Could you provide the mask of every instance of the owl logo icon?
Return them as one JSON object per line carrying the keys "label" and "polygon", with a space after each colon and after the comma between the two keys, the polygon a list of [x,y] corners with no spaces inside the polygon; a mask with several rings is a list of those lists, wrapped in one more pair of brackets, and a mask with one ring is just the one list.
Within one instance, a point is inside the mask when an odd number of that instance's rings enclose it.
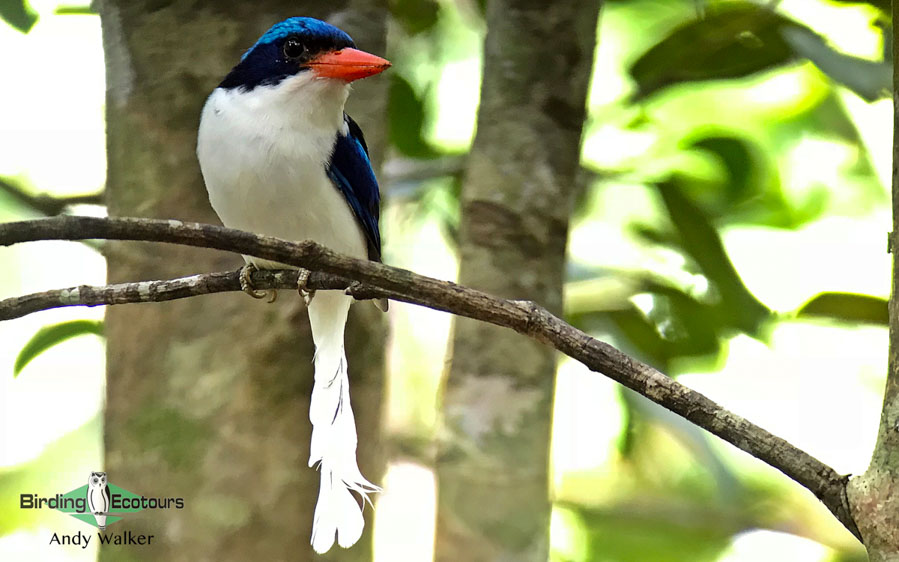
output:
{"label": "owl logo icon", "polygon": [[106,531],[106,526],[107,515],[110,505],[110,494],[106,472],[91,472],[86,495],[88,508],[95,518],[100,531]]}

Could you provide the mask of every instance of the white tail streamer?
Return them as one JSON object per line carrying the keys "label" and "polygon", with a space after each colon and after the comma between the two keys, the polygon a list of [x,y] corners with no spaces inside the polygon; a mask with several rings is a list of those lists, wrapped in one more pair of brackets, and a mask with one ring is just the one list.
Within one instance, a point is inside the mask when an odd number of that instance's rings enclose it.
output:
{"label": "white tail streamer", "polygon": [[[362,513],[365,501],[371,502],[367,494],[381,490],[361,475],[356,459],[357,438],[354,417],[350,401],[347,365],[344,349],[344,329],[352,298],[335,291],[323,291],[316,294],[309,306],[309,317],[316,349],[314,361],[315,379],[310,405],[309,417],[313,427],[310,445],[309,467],[319,464],[321,476],[320,489],[314,515],[311,543],[316,553],[328,552],[336,537],[339,546],[346,548],[354,544],[361,536],[364,523]],[[353,495],[353,491],[358,492],[364,500],[361,507]]]}

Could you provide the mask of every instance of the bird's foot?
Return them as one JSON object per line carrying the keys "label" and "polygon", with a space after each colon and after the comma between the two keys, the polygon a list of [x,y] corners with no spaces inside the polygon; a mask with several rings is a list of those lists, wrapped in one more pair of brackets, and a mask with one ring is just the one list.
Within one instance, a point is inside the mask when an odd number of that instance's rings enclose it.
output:
{"label": "bird's foot", "polygon": [[251,275],[259,269],[252,263],[247,263],[241,268],[239,278],[241,290],[250,296],[256,299],[261,299],[268,296],[268,303],[273,303],[277,298],[277,289],[265,290],[257,290],[252,283]]}
{"label": "bird's foot", "polygon": [[302,297],[307,308],[315,295],[315,291],[307,289],[307,285],[311,272],[306,269],[300,269],[297,281],[297,290]]}

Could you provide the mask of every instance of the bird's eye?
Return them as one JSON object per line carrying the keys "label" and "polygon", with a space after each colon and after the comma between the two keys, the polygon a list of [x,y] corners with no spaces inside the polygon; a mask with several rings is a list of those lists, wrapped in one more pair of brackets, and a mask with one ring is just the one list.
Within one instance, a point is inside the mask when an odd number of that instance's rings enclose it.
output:
{"label": "bird's eye", "polygon": [[96,478],[94,478],[93,481],[94,484],[98,483],[98,479]]}
{"label": "bird's eye", "polygon": [[302,57],[307,51],[307,47],[297,39],[287,39],[284,44],[283,51],[286,57],[293,59]]}

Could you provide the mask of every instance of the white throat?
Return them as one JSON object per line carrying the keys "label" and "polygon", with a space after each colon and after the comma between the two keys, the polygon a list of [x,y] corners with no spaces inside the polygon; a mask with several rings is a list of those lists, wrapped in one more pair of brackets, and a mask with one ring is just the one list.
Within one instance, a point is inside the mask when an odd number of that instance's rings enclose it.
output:
{"label": "white throat", "polygon": [[[349,89],[349,85],[340,80],[316,78],[312,72],[303,72],[272,86],[258,86],[250,91],[215,89],[203,109],[199,131],[197,152],[211,203],[222,221],[227,226],[292,240],[312,239],[336,251],[362,258],[367,256],[364,236],[343,196],[327,176],[326,171],[338,132],[347,133],[343,112]],[[270,264],[251,260],[263,267]]]}

